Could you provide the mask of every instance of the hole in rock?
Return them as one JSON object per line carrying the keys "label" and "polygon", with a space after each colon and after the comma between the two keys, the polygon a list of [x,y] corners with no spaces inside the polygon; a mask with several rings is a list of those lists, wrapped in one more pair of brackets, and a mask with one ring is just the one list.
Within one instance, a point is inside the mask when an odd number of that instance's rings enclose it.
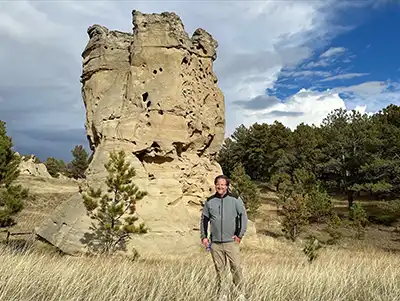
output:
{"label": "hole in rock", "polygon": [[161,116],[162,115],[164,114],[163,110],[159,110],[158,112]]}
{"label": "hole in rock", "polygon": [[151,101],[148,101],[146,105],[148,109],[150,107],[151,103]]}
{"label": "hole in rock", "polygon": [[157,70],[153,70],[153,73],[156,74],[157,74]]}
{"label": "hole in rock", "polygon": [[148,177],[151,181],[152,180],[156,178],[155,177],[154,174],[150,174],[149,172]]}
{"label": "hole in rock", "polygon": [[216,108],[219,108],[219,104],[215,105],[218,107]]}
{"label": "hole in rock", "polygon": [[108,49],[108,47],[106,46],[103,47],[106,49]]}
{"label": "hole in rock", "polygon": [[187,57],[184,57],[181,64],[188,64],[188,60]]}
{"label": "hole in rock", "polygon": [[149,114],[145,114],[145,115],[148,119],[150,117]]}
{"label": "hole in rock", "polygon": [[183,39],[179,39],[179,42],[183,44],[183,42],[184,44]]}
{"label": "hole in rock", "polygon": [[144,102],[146,102],[148,98],[149,95],[148,92],[146,92],[142,94],[143,103]]}
{"label": "hole in rock", "polygon": [[154,141],[151,146],[151,147],[156,148],[160,148],[160,145],[156,142]]}
{"label": "hole in rock", "polygon": [[212,190],[210,187],[209,189],[210,193]]}
{"label": "hole in rock", "polygon": [[161,72],[164,70],[160,67],[159,70]]}
{"label": "hole in rock", "polygon": [[148,121],[146,125],[150,127],[151,125],[150,121],[149,123]]}
{"label": "hole in rock", "polygon": [[111,47],[111,51],[112,50],[115,48]]}

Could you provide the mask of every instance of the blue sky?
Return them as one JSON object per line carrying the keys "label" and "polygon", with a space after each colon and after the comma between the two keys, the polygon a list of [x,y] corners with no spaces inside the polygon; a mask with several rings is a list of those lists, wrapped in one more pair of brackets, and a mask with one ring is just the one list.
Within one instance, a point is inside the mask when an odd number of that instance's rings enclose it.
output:
{"label": "blue sky", "polygon": [[[283,74],[279,76],[273,88],[265,90],[267,95],[275,96],[283,101],[289,98],[303,88],[322,92],[327,90],[345,86],[349,87],[358,85],[368,82],[393,82],[394,86],[388,88],[395,91],[399,88],[395,86],[400,80],[400,62],[397,58],[400,52],[400,39],[396,38],[400,24],[400,4],[390,3],[375,9],[368,7],[345,9],[337,18],[337,23],[351,27],[351,29],[339,35],[320,48],[315,50],[314,54],[289,70],[283,69]],[[371,103],[358,100],[353,101],[346,93],[339,93],[340,97],[345,101],[347,109],[353,109],[358,105],[367,105],[367,112],[375,112],[390,103],[400,104],[400,97],[388,100],[383,99],[380,103]],[[310,71],[307,75],[300,73]]]}
{"label": "blue sky", "polygon": [[86,111],[81,96],[81,85],[79,81],[82,69],[81,54],[88,41],[87,28],[94,24],[101,24],[112,30],[132,32],[131,10],[135,9],[147,13],[176,12],[180,17],[189,36],[199,27],[205,29],[218,41],[217,58],[214,64],[214,70],[218,78],[218,84],[225,96],[226,137],[230,135],[241,124],[248,126],[254,123],[271,123],[277,120],[293,129],[300,123],[319,124],[328,113],[337,108],[373,113],[392,103],[400,105],[400,64],[397,59],[400,52],[400,40],[397,35],[400,24],[400,1],[386,0],[244,1],[72,1],[0,1],[0,119],[6,121],[8,133],[12,136],[16,150],[24,154],[34,154],[44,161],[49,156],[70,160],[73,147],[81,143],[88,149],[85,128]]}

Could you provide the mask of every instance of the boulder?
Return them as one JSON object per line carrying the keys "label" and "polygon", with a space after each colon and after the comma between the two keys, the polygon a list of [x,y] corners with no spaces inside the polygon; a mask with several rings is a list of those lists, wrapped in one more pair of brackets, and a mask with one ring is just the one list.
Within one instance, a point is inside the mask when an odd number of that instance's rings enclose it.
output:
{"label": "boulder", "polygon": [[26,175],[45,178],[52,178],[52,177],[49,173],[44,163],[36,163],[36,158],[33,154],[28,158],[24,156],[21,157],[21,161],[19,165],[20,174],[22,175]]}

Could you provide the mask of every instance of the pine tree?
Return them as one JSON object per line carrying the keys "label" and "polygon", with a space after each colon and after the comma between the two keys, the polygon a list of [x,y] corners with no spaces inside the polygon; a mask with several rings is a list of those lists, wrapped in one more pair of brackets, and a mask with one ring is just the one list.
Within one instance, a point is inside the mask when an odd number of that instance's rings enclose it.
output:
{"label": "pine tree", "polygon": [[58,160],[53,157],[49,157],[44,163],[48,171],[51,176],[56,178],[60,176],[59,175],[60,173],[64,173],[66,169],[66,166],[63,160]]}
{"label": "pine tree", "polygon": [[281,209],[282,220],[281,222],[282,226],[282,230],[285,234],[287,238],[292,239],[290,240],[295,241],[299,234],[303,231],[303,227],[309,223],[309,212],[307,206],[307,197],[299,194],[293,193],[288,194],[282,194],[281,197],[282,211]]}
{"label": "pine tree", "polygon": [[7,135],[5,123],[0,120],[0,227],[9,227],[15,224],[14,216],[23,209],[23,199],[27,197],[28,191],[27,189],[23,189],[21,185],[13,185],[13,182],[19,177],[19,171],[18,167],[21,159],[12,149],[13,144],[11,138]]}
{"label": "pine tree", "polygon": [[126,251],[126,242],[131,238],[131,234],[142,234],[148,231],[143,223],[137,226],[134,223],[139,219],[134,215],[136,210],[136,202],[140,200],[148,194],[144,191],[140,191],[132,181],[136,174],[135,170],[129,163],[125,161],[125,153],[121,151],[117,153],[114,152],[110,153],[110,161],[104,166],[108,172],[108,176],[105,182],[108,188],[106,193],[102,193],[101,189],[96,190],[90,187],[88,194],[83,193],[84,204],[90,217],[96,220],[96,223],[92,223],[91,229],[94,233],[90,234],[89,248],[96,252],[103,254],[110,254],[116,251],[121,250]]}
{"label": "pine tree", "polygon": [[243,166],[241,163],[237,164],[232,173],[231,177],[233,189],[232,193],[242,198],[246,208],[249,218],[252,219],[256,217],[258,209],[260,205],[260,194],[256,184],[252,181],[249,175],[247,175]]}
{"label": "pine tree", "polygon": [[70,162],[69,167],[68,173],[70,177],[77,179],[81,178],[85,178],[85,172],[88,166],[88,158],[89,156],[85,149],[84,149],[82,145],[77,145],[71,152],[73,156],[73,160]]}

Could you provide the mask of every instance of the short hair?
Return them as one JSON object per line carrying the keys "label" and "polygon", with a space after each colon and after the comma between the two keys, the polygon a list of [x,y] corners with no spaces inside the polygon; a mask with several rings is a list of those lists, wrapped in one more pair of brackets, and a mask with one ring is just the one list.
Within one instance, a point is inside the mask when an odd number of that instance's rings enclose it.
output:
{"label": "short hair", "polygon": [[230,181],[228,177],[224,175],[220,175],[216,177],[214,181],[214,185],[216,185],[219,179],[224,179],[226,182],[226,184],[229,188],[230,182]]}

